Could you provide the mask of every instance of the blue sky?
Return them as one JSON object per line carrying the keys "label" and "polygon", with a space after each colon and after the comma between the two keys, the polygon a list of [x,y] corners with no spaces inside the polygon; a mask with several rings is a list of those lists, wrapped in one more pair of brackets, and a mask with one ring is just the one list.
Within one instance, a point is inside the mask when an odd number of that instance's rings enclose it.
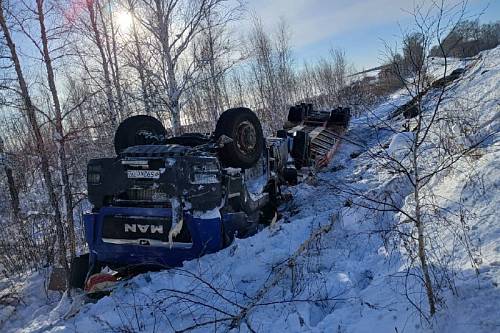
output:
{"label": "blue sky", "polygon": [[[326,56],[330,47],[339,47],[345,50],[350,63],[354,63],[357,69],[368,68],[378,65],[383,57],[384,42],[392,43],[401,37],[401,27],[406,28],[410,26],[412,22],[411,18],[406,11],[413,8],[415,0],[249,0],[248,7],[260,17],[267,29],[273,29],[281,16],[286,20],[291,29],[295,58],[299,64],[304,60],[314,60],[322,56]],[[484,11],[479,21],[486,22],[500,20],[500,0],[469,0],[468,9],[468,14],[474,16]]]}

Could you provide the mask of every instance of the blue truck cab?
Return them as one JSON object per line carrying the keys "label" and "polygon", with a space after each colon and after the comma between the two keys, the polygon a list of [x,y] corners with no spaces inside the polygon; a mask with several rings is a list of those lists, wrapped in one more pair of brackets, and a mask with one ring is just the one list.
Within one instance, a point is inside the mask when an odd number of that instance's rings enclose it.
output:
{"label": "blue truck cab", "polygon": [[[89,277],[100,272],[104,266],[118,272],[134,270],[162,269],[181,266],[183,262],[217,251],[230,244],[235,237],[247,237],[257,232],[259,225],[275,217],[280,181],[279,176],[288,159],[288,138],[264,138],[259,120],[253,112],[243,107],[224,112],[219,119],[215,132],[210,134],[190,133],[169,138],[159,120],[148,116],[136,116],[126,119],[119,127],[115,135],[116,156],[90,160],[87,166],[88,197],[93,209],[84,215],[85,236],[90,252],[72,262],[72,285],[81,288]],[[77,270],[74,266],[84,267]]]}
{"label": "blue truck cab", "polygon": [[[236,236],[242,238],[255,234],[260,225],[268,223],[277,217],[277,207],[281,197],[280,185],[296,184],[299,168],[326,165],[338,143],[338,135],[344,131],[350,118],[350,111],[346,108],[338,108],[331,111],[312,111],[312,104],[302,104],[291,107],[283,130],[279,130],[275,137],[264,138],[260,121],[249,108],[233,108],[222,113],[212,134],[188,133],[169,137],[162,123],[153,117],[141,115],[128,118],[119,125],[114,140],[116,156],[89,160],[87,167],[87,179],[88,197],[93,209],[84,215],[85,236],[89,252],[72,260],[70,271],[70,286],[83,288],[106,267],[119,274],[128,275],[147,270],[154,270],[181,266],[183,262],[217,251],[229,245]],[[97,277],[95,281],[107,283],[107,277]]]}

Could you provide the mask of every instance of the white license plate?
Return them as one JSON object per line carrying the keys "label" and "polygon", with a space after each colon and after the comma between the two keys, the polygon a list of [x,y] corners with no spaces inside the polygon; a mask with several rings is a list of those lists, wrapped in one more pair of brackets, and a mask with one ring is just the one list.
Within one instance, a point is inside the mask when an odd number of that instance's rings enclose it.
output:
{"label": "white license plate", "polygon": [[158,170],[127,170],[127,177],[131,179],[159,179],[160,177],[160,171]]}

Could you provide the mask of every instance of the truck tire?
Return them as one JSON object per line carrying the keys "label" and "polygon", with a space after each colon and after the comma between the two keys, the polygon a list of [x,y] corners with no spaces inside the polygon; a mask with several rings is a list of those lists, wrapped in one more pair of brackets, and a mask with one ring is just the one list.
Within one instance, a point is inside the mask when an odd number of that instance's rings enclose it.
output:
{"label": "truck tire", "polygon": [[69,282],[71,287],[76,288],[83,289],[84,287],[86,277],[89,270],[89,255],[88,253],[73,258],[70,265],[70,280]]}
{"label": "truck tire", "polygon": [[166,130],[160,121],[153,117],[145,115],[136,115],[126,119],[121,123],[116,131],[114,139],[114,145],[116,154],[118,155],[125,149],[129,147],[138,145],[161,144],[166,138]]}
{"label": "truck tire", "polygon": [[250,109],[241,107],[237,108],[229,109],[221,114],[217,122],[215,133],[215,138],[219,139],[223,134],[234,140],[219,149],[219,158],[224,166],[246,169],[252,167],[258,161],[262,154],[264,143],[263,131],[258,117]]}

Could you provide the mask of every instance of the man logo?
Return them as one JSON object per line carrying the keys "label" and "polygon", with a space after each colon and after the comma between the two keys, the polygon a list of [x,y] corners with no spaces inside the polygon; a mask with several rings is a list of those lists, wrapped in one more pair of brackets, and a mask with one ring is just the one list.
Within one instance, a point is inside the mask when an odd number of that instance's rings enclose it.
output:
{"label": "man logo", "polygon": [[148,233],[148,229],[151,234],[157,233],[162,234],[164,233],[162,225],[153,225],[133,224],[125,224],[124,227],[125,232],[129,232],[136,233],[138,229],[140,233]]}

